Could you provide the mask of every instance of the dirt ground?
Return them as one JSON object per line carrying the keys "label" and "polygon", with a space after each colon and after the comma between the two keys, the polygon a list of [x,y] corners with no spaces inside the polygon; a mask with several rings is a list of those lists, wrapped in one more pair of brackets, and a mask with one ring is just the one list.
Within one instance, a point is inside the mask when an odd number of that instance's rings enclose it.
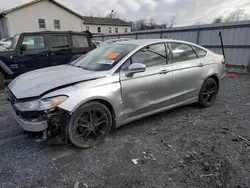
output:
{"label": "dirt ground", "polygon": [[22,130],[13,117],[8,103],[2,91],[0,95],[0,188],[30,187],[35,188],[41,187],[54,188],[132,188],[199,187],[203,188],[214,187],[250,188],[250,77],[242,76],[238,79],[234,78],[227,79],[221,89],[215,104],[207,109],[200,108],[196,105],[190,105],[149,117],[129,124],[117,129],[116,133],[107,138],[104,143],[92,149],[82,150],[71,145],[53,146],[43,143],[36,143],[35,139],[23,135]]}

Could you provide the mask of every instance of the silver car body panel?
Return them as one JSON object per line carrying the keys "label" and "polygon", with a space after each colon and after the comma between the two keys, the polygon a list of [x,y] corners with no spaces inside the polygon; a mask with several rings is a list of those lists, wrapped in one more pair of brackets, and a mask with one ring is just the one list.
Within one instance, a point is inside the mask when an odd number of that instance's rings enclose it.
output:
{"label": "silver car body panel", "polygon": [[23,74],[19,76],[15,79],[9,84],[9,88],[18,100],[19,99],[34,97],[38,97],[51,90],[61,87],[88,80],[91,80],[104,77],[109,73],[107,71],[93,72],[85,70],[84,69],[67,65],[60,65],[62,66],[57,66],[40,69]]}
{"label": "silver car body panel", "polygon": [[[104,101],[112,106],[117,126],[119,126],[137,119],[179,106],[191,103],[198,101],[198,94],[203,83],[209,76],[215,76],[220,80],[224,78],[226,73],[225,66],[221,62],[223,56],[214,53],[202,47],[188,42],[172,40],[164,40],[134,40],[118,42],[124,44],[136,44],[138,46],[117,63],[110,71],[94,72],[86,71],[79,68],[71,67],[69,72],[68,66],[61,66],[38,70],[21,76],[14,80],[9,87],[13,93],[17,98],[37,96],[46,93],[42,98],[46,98],[61,95],[67,95],[69,98],[57,107],[73,113],[83,104],[95,100]],[[147,68],[145,72],[137,73],[131,77],[127,77],[124,72],[119,68],[135,53],[142,48],[148,45],[158,43],[166,43],[168,42],[178,42],[195,46],[203,49],[208,53],[205,57],[178,63],[170,63],[160,67]],[[17,86],[24,83],[29,77],[31,84],[24,89]],[[34,91],[30,92],[29,89],[34,90],[35,83],[42,80],[45,77],[49,77],[35,88],[39,91]],[[50,83],[50,76],[47,72],[54,72],[55,75]],[[63,80],[59,82],[56,78],[57,76]],[[37,75],[43,75],[42,79]],[[60,87],[65,85],[68,87]]]}
{"label": "silver car body panel", "polygon": [[[171,67],[171,63],[167,65],[158,67],[147,68],[145,72],[140,73],[136,73],[133,77],[127,77],[124,72],[120,71],[120,81],[121,83],[124,114],[128,118],[130,118],[147,112],[152,111],[156,108],[161,108],[161,107],[170,105],[171,94],[171,90],[169,88],[173,87]],[[165,70],[170,72],[164,74],[161,72]]]}
{"label": "silver car body panel", "polygon": [[84,82],[74,85],[70,87],[60,89],[52,92],[42,97],[46,98],[63,94],[69,96],[69,97],[65,102],[60,105],[59,106],[59,107],[72,113],[79,107],[83,104],[90,101],[97,100],[102,100],[107,102],[112,106],[116,116],[116,120],[119,121],[124,118],[123,117],[122,102],[120,82],[119,81],[119,74],[116,74],[116,75],[104,77],[99,79],[86,82]]}

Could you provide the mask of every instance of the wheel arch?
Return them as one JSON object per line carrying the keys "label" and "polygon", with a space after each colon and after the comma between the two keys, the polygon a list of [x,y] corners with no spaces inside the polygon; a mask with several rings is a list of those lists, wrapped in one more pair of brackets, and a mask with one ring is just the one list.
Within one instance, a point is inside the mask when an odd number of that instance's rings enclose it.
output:
{"label": "wheel arch", "polygon": [[218,90],[219,92],[220,84],[219,79],[217,75],[216,74],[212,74],[214,75],[211,75],[204,80],[204,82],[209,78],[211,78],[215,80],[217,84]]}
{"label": "wheel arch", "polygon": [[108,101],[104,99],[94,99],[87,102],[98,102],[104,105],[108,108],[112,115],[112,117],[116,118],[115,117],[115,112],[113,107],[111,103]]}
{"label": "wheel arch", "polygon": [[114,107],[110,101],[105,98],[93,98],[91,99],[90,99],[81,103],[82,104],[77,105],[72,112],[73,113],[80,107],[83,105],[87,103],[94,102],[98,102],[106,106],[110,112],[113,120],[111,121],[113,121],[112,124],[112,128],[115,128],[116,122],[116,112]]}

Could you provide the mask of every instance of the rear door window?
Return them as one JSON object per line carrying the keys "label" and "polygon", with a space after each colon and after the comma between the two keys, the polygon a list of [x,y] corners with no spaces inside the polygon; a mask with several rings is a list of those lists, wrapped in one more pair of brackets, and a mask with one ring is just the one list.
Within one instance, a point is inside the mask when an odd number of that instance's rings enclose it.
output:
{"label": "rear door window", "polygon": [[186,61],[194,59],[197,59],[197,57],[196,53],[191,46],[190,46],[186,44],[178,43],[170,43],[171,49],[172,49],[173,59],[174,62],[179,62]]}
{"label": "rear door window", "polygon": [[69,43],[68,36],[66,35],[51,35],[50,38],[51,43],[51,47],[52,49],[63,48],[69,48]]}
{"label": "rear door window", "polygon": [[85,48],[89,47],[88,38],[86,36],[82,35],[72,35],[73,46],[77,48]]}

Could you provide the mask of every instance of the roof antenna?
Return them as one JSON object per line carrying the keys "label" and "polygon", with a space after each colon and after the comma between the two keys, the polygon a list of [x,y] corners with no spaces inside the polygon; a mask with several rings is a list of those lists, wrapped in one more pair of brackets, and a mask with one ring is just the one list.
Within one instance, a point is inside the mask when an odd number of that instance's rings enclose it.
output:
{"label": "roof antenna", "polygon": [[222,52],[225,60],[226,57],[225,56],[224,46],[223,42],[222,33],[223,32],[219,31],[219,35],[221,44]]}

